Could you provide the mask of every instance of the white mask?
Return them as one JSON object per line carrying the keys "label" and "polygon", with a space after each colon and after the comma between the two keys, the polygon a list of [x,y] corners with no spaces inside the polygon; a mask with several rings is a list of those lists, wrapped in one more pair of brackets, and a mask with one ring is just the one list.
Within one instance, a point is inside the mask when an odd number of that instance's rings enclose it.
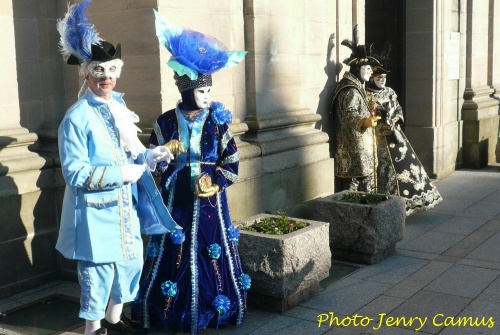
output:
{"label": "white mask", "polygon": [[386,80],[387,76],[386,74],[379,74],[374,76],[373,75],[373,80],[375,85],[380,89],[382,89],[384,88],[386,84]]}
{"label": "white mask", "polygon": [[363,81],[369,81],[370,78],[373,73],[372,69],[370,65],[362,65],[360,68],[360,76]]}
{"label": "white mask", "polygon": [[207,108],[209,104],[211,87],[209,86],[205,86],[207,87],[201,87],[194,89],[194,99],[196,104],[198,108],[202,109],[203,108]]}
{"label": "white mask", "polygon": [[116,59],[109,61],[105,62],[93,61],[84,66],[85,73],[90,75],[95,78],[103,78],[107,77],[114,78],[119,78],[123,64],[123,61],[120,59]]}

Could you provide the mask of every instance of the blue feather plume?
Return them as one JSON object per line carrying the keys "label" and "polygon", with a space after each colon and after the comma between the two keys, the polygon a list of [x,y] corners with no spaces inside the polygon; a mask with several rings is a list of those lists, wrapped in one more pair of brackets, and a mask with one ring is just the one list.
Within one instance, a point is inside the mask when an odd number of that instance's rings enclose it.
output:
{"label": "blue feather plume", "polygon": [[187,75],[193,80],[197,79],[198,73],[209,75],[214,73],[223,68],[227,68],[236,65],[242,61],[247,52],[245,51],[229,51],[225,45],[214,37],[189,29],[177,26],[171,24],[154,9],[155,19],[156,33],[160,43],[163,44],[172,55],[167,65],[176,71],[178,75]]}
{"label": "blue feather plume", "polygon": [[99,44],[102,39],[99,36],[93,25],[87,22],[87,8],[90,4],[92,0],[85,0],[80,3],[71,5],[68,5],[68,11],[63,18],[57,22],[57,29],[61,37],[59,43],[61,52],[65,61],[72,55],[78,58],[82,61],[88,61],[92,58],[91,47],[92,44]]}

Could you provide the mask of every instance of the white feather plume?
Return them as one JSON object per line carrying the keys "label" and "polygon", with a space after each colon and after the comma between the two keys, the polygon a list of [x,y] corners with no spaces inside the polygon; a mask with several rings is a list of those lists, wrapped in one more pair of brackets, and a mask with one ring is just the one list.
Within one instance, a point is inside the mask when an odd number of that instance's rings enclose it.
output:
{"label": "white feather plume", "polygon": [[90,4],[92,0],[85,0],[80,3],[69,5],[68,3],[68,10],[63,19],[58,20],[57,25],[57,29],[60,35],[60,43],[59,41],[60,51],[64,60],[67,61],[70,56],[73,55],[82,61],[88,61],[92,58],[91,47],[92,44],[99,44],[102,39],[99,37],[99,33],[95,30],[93,25],[87,22],[87,8]]}

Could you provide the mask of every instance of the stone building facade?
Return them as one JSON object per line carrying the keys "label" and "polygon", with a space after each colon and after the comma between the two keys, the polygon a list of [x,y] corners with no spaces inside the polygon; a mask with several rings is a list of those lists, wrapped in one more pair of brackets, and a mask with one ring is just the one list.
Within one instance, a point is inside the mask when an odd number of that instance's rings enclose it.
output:
{"label": "stone building facade", "polygon": [[[167,0],[124,1],[120,0],[94,0],[90,7],[91,20],[102,37],[114,44],[121,42],[124,68],[115,90],[125,93],[125,101],[141,118],[140,126],[146,139],[157,116],[174,106],[179,98],[172,72],[165,64],[169,56],[155,37],[153,7],[173,22],[217,37],[232,50],[249,50],[244,63],[214,75],[213,99],[223,102],[234,113],[233,132],[237,137],[241,159],[240,180],[228,190],[233,219],[242,219],[261,212],[274,211],[333,192],[333,161],[329,146],[329,105],[335,85],[345,70],[340,62],[348,56],[348,49],[339,45],[341,41],[352,36],[352,26],[359,23],[362,38],[369,42],[389,40],[397,46],[396,59],[397,68],[392,79],[406,113],[406,133],[430,175],[438,179],[461,167],[478,168],[495,161],[498,137],[500,70],[500,0],[473,1],[469,0],[438,1],[426,0],[235,0],[182,2]],[[67,10],[67,0],[13,0],[0,3],[0,27],[3,32],[0,44],[0,65],[2,69],[0,101],[0,297],[56,279],[74,276],[74,264],[61,259],[54,249],[64,182],[60,172],[57,145],[57,128],[66,110],[75,100],[82,81],[76,67],[65,65],[58,51],[57,21]]]}

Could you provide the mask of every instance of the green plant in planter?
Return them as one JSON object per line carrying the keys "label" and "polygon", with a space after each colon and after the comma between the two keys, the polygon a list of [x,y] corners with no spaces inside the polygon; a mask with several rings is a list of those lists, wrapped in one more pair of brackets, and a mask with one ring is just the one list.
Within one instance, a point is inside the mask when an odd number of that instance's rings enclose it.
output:
{"label": "green plant in planter", "polygon": [[307,223],[298,221],[290,220],[287,216],[285,212],[278,212],[279,217],[272,217],[264,218],[258,221],[255,221],[252,225],[246,226],[241,226],[240,229],[266,234],[275,235],[283,235],[303,228],[308,226]]}
{"label": "green plant in planter", "polygon": [[340,200],[340,201],[352,203],[365,204],[372,205],[377,204],[389,199],[388,195],[383,194],[367,193],[352,192],[345,194]]}

